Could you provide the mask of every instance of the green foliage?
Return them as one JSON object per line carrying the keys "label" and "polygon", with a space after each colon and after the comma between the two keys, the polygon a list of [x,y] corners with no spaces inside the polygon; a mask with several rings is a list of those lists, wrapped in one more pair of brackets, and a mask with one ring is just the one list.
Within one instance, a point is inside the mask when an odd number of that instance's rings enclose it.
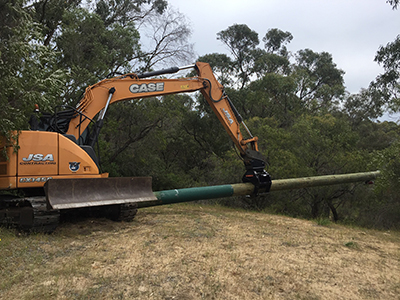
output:
{"label": "green foliage", "polygon": [[393,122],[388,122],[376,123],[368,120],[361,123],[355,129],[356,132],[358,132],[360,137],[357,143],[357,148],[365,150],[369,152],[376,150],[382,150],[397,142],[399,138],[399,128],[397,124]]}
{"label": "green foliage", "polygon": [[381,46],[378,51],[375,57],[375,61],[379,64],[384,68],[384,73],[376,77],[376,82],[371,84],[373,88],[376,86],[382,93],[388,103],[390,110],[396,112],[400,111],[400,43],[400,36],[399,34],[393,42],[389,43],[385,46]]}
{"label": "green foliage", "polygon": [[382,95],[377,89],[372,86],[367,89],[362,89],[358,94],[348,95],[344,100],[344,108],[343,110],[349,118],[351,122],[355,127],[359,125],[364,121],[377,118],[383,115],[385,103],[384,97]]}
{"label": "green foliage", "polygon": [[[215,53],[204,57],[213,63],[218,71],[224,70],[223,74],[229,74],[222,77],[224,82],[234,88],[238,87],[241,90],[253,84],[251,78],[256,77],[260,80],[264,81],[280,79],[277,87],[270,83],[268,89],[281,89],[285,80],[275,75],[279,75],[289,78],[285,81],[297,85],[293,91],[293,86],[285,87],[285,93],[291,96],[285,96],[284,109],[288,109],[288,102],[294,103],[293,98],[297,97],[302,102],[302,106],[315,114],[331,112],[338,109],[339,103],[345,94],[345,90],[343,77],[344,71],[338,69],[330,54],[326,52],[316,53],[309,49],[299,50],[295,55],[295,63],[290,64],[289,55],[286,46],[293,38],[290,32],[284,32],[278,29],[270,29],[263,39],[266,50],[257,48],[259,43],[258,34],[243,24],[235,24],[217,34],[217,38],[225,44],[231,52],[233,59]],[[266,95],[265,97],[269,100],[275,96]],[[252,91],[256,90],[254,85],[248,90]],[[270,94],[277,95],[273,90]],[[285,111],[286,120],[288,117]]]}
{"label": "green foliage", "polygon": [[[365,161],[369,159],[368,154],[357,147],[359,136],[345,120],[337,118],[331,115],[315,116],[305,114],[295,118],[291,127],[283,127],[273,118],[253,118],[247,122],[248,127],[256,129],[252,132],[260,138],[259,146],[268,161],[268,171],[274,179],[293,178],[334,174],[339,174],[366,171]],[[276,193],[272,193],[261,201],[255,199],[253,205],[262,209],[267,207],[274,212],[309,218],[328,218],[332,214],[335,221],[348,217],[346,205],[358,191],[358,187],[351,185],[340,185],[329,187],[313,188]]]}
{"label": "green foliage", "polygon": [[399,194],[400,190],[400,159],[399,155],[400,151],[400,144],[398,140],[396,142],[385,148],[381,150],[375,151],[373,159],[373,164],[378,165],[382,173],[377,182],[377,192],[382,193],[386,192],[390,190]]}
{"label": "green foliage", "polygon": [[360,248],[359,247],[357,243],[352,241],[348,242],[347,242],[343,245],[349,248],[356,249]]}
{"label": "green foliage", "polygon": [[122,25],[117,23],[106,26],[100,16],[89,12],[85,9],[81,8],[77,8],[70,11],[65,12],[62,25],[60,29],[61,35],[56,39],[57,49],[63,53],[59,65],[71,72],[71,78],[68,91],[65,96],[67,101],[76,101],[87,86],[95,83],[109,74],[113,72],[118,68],[128,70],[130,61],[140,52],[139,35],[133,23]]}
{"label": "green foliage", "polygon": [[40,31],[40,27],[34,22],[26,10],[23,10],[23,1],[16,1],[12,2],[2,3],[0,8],[2,16],[0,23],[0,83],[3,88],[0,94],[0,104],[2,108],[0,112],[0,135],[9,136],[9,130],[16,130],[27,129],[28,125],[27,122],[36,102],[42,109],[48,109],[58,98],[62,91],[62,87],[66,78],[66,71],[56,68],[58,53],[39,43],[42,36]]}
{"label": "green foliage", "polygon": [[288,57],[272,53],[268,53],[261,49],[257,49],[253,51],[254,61],[254,65],[252,71],[258,78],[262,77],[265,73],[273,73],[285,75],[290,75],[290,62]]}
{"label": "green foliage", "polygon": [[258,34],[254,31],[250,29],[247,25],[243,24],[234,24],[227,29],[219,32],[217,35],[217,39],[222,41],[223,43],[227,45],[234,57],[238,60],[239,64],[245,60],[245,55],[254,50],[259,43]]}
{"label": "green foliage", "polygon": [[101,0],[96,3],[96,8],[95,12],[101,17],[104,22],[106,26],[117,23],[124,25],[133,21],[137,21],[144,18],[144,15],[154,12],[158,14],[162,14],[166,10],[168,3],[166,0]]}
{"label": "green foliage", "polygon": [[33,18],[36,23],[41,24],[41,29],[43,36],[43,44],[47,46],[53,43],[53,40],[56,33],[63,21],[63,17],[65,12],[69,10],[72,10],[80,5],[81,0],[70,0],[66,1],[62,0],[42,0],[40,1],[36,1],[32,4],[32,8],[31,14]]}
{"label": "green foliage", "polygon": [[322,217],[318,218],[315,220],[316,222],[319,226],[327,226],[331,225],[331,221],[327,218],[320,218]]}
{"label": "green foliage", "polygon": [[286,57],[288,56],[288,52],[286,47],[285,44],[290,43],[293,38],[292,34],[289,32],[285,32],[277,28],[269,29],[263,39],[264,45],[264,46],[269,53],[276,53],[280,56]]}
{"label": "green foliage", "polygon": [[[332,56],[326,52],[316,53],[308,49],[299,51],[296,62],[290,65],[282,53],[274,47],[267,51],[256,48],[257,43],[234,44],[236,34],[250,29],[242,26],[232,26],[219,36],[238,48],[252,55],[248,57],[248,74],[257,74],[257,79],[253,79],[243,86],[235,86],[235,76],[239,77],[240,65],[234,54],[232,60],[228,55],[213,53],[198,59],[210,63],[219,79],[230,87],[225,90],[246,121],[253,134],[259,137],[259,146],[268,163],[268,171],[274,179],[337,174],[375,170],[380,165],[371,159],[377,150],[385,149],[398,139],[398,125],[389,123],[375,123],[369,120],[382,111],[380,92],[367,90],[363,93],[346,97],[344,109],[340,109],[339,102],[344,97],[343,72],[333,63]],[[153,175],[155,189],[159,190],[180,187],[238,182],[243,172],[243,168],[234,151],[230,150],[228,139],[209,107],[200,96],[196,99],[179,96],[168,96],[161,101],[162,121],[142,139],[134,143],[121,153],[116,162],[111,162],[110,166],[124,165],[122,175]],[[360,185],[340,185],[331,187],[296,190],[252,198],[236,198],[235,204],[248,208],[272,211],[298,217],[351,222],[362,222],[367,218],[366,207],[378,208],[377,194]],[[124,139],[116,136],[116,141],[110,140],[110,145],[117,145]]]}
{"label": "green foliage", "polygon": [[234,68],[240,81],[239,84],[242,89],[250,80],[250,77],[252,73],[252,69],[254,61],[253,58],[256,47],[259,43],[258,33],[250,29],[247,25],[243,24],[234,24],[227,29],[217,33],[217,39],[222,41],[228,48],[235,59]]}
{"label": "green foliage", "polygon": [[332,57],[328,52],[316,53],[309,49],[297,51],[296,58],[297,63],[294,67],[294,76],[298,85],[297,92],[300,99],[304,102],[311,112],[319,111],[322,110],[326,112],[334,108],[334,106],[343,95],[344,91],[343,79],[344,71],[337,69],[336,65],[333,61]]}
{"label": "green foliage", "polygon": [[274,73],[267,73],[261,79],[253,81],[249,86],[241,92],[239,97],[235,96],[235,92],[233,98],[236,98],[244,115],[248,118],[255,117],[266,118],[264,117],[273,118],[279,122],[279,126],[284,127],[292,125],[294,118],[302,114],[303,106],[299,98],[295,96],[296,84],[292,77],[279,75]]}

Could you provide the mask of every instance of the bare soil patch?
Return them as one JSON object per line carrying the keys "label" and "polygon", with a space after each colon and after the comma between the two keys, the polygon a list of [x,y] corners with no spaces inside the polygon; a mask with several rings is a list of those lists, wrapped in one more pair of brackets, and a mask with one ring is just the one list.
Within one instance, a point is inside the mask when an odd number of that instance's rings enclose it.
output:
{"label": "bare soil patch", "polygon": [[400,234],[396,232],[385,232],[346,227],[337,225],[320,226],[315,222],[259,213],[241,211],[225,208],[192,204],[183,204],[141,209],[132,223],[117,223],[104,219],[89,219],[78,222],[64,223],[51,235],[17,235],[12,231],[0,228],[0,299],[328,299],[400,299]]}

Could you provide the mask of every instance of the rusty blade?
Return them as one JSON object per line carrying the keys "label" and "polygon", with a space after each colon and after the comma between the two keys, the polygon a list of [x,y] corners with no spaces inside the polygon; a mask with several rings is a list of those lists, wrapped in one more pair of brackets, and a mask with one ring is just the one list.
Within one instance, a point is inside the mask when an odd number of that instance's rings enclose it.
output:
{"label": "rusty blade", "polygon": [[136,203],[144,201],[153,201],[157,199],[152,190],[152,177],[122,177],[120,178],[105,178],[71,179],[52,179],[46,182],[44,186],[48,205],[54,209],[63,209],[87,207],[107,205],[127,203]]}

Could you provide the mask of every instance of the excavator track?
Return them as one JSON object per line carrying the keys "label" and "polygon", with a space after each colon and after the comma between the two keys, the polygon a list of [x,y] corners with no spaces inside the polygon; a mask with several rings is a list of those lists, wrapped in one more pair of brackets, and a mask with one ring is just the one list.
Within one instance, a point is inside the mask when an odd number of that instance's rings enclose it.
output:
{"label": "excavator track", "polygon": [[137,213],[137,204],[135,203],[126,203],[124,204],[116,205],[112,205],[110,210],[109,211],[109,218],[114,221],[119,221],[128,222],[132,221]]}
{"label": "excavator track", "polygon": [[25,232],[34,233],[50,233],[54,231],[59,224],[60,216],[59,210],[48,210],[46,200],[44,196],[17,198],[9,196],[0,196],[0,225],[10,228],[17,228]]}
{"label": "excavator track", "polygon": [[[52,233],[60,223],[60,210],[48,210],[47,205],[46,198],[43,196],[17,198],[10,196],[0,195],[0,225],[9,228],[16,228],[24,232],[31,233]],[[126,204],[121,204],[97,207],[94,211],[98,211],[100,208],[100,214],[90,213],[85,216],[103,216],[115,221],[129,222],[133,220],[137,213],[137,203],[124,203]]]}

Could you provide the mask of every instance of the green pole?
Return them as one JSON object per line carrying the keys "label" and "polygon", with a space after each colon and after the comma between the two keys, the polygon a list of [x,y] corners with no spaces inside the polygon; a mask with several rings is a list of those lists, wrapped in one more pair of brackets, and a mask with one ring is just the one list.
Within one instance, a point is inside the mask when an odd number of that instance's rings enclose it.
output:
{"label": "green pole", "polygon": [[[200,187],[170,190],[154,192],[157,200],[137,202],[139,208],[153,206],[200,200],[214,199],[218,198],[253,194],[254,186],[250,183],[243,183],[239,184],[232,184],[204,187]],[[273,180],[271,185],[270,192],[321,186],[359,182],[365,182],[376,179],[379,175],[380,171],[356,173],[337,175],[330,175],[299,178]]]}

